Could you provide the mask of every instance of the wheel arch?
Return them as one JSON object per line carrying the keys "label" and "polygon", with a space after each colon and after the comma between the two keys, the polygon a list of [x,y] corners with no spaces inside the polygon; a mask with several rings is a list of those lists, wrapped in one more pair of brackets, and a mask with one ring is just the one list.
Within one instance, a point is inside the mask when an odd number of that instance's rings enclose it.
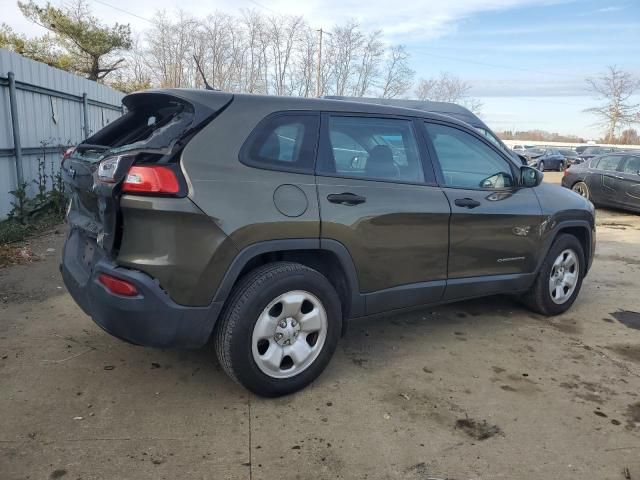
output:
{"label": "wheel arch", "polygon": [[241,250],[227,270],[214,297],[214,302],[226,302],[234,286],[240,278],[250,271],[262,265],[276,261],[290,261],[305,265],[318,271],[327,277],[338,293],[342,305],[343,315],[343,334],[346,329],[347,319],[364,315],[364,299],[360,294],[357,275],[354,263],[346,247],[338,241],[327,239],[280,239],[255,243]]}
{"label": "wheel arch", "polygon": [[560,223],[555,227],[545,248],[545,255],[541,257],[539,268],[546,257],[554,241],[562,234],[568,234],[577,238],[583,249],[585,263],[586,267],[585,276],[588,271],[593,260],[593,256],[594,252],[592,251],[593,239],[592,230],[590,224],[585,220],[577,220],[573,221],[565,221]]}

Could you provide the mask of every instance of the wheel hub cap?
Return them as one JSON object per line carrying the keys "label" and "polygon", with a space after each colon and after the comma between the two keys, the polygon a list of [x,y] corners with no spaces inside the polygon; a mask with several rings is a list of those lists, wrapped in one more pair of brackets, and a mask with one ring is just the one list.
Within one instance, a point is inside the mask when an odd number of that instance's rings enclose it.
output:
{"label": "wheel hub cap", "polygon": [[264,309],[255,323],[252,336],[252,353],[254,362],[260,370],[267,375],[274,378],[288,378],[297,375],[309,367],[316,359],[322,350],[327,336],[328,321],[325,309],[318,297],[306,291],[298,290],[285,293],[272,300]]}
{"label": "wheel hub cap", "polygon": [[552,267],[549,282],[549,291],[553,302],[557,304],[563,304],[571,297],[576,288],[579,276],[579,264],[577,255],[572,249],[565,249],[556,259]]}
{"label": "wheel hub cap", "polygon": [[276,328],[275,332],[274,339],[277,344],[281,346],[290,345],[295,342],[301,330],[300,325],[294,318],[290,317],[286,319],[281,321]]}

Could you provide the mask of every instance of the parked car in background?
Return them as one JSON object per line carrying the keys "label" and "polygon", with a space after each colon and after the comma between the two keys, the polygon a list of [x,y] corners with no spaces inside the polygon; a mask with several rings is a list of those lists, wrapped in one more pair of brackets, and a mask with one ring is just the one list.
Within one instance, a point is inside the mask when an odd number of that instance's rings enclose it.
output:
{"label": "parked car in background", "polygon": [[577,165],[572,166],[566,170],[562,182],[563,186],[571,189],[589,200],[597,206],[606,206],[626,209],[640,212],[640,152],[622,152],[606,154]]}
{"label": "parked car in background", "polygon": [[522,154],[526,159],[529,165],[534,159],[535,159],[543,154],[545,150],[545,147],[537,146],[526,149]]}
{"label": "parked car in background", "polygon": [[590,147],[589,145],[582,145],[575,148],[576,153],[580,154],[586,149]]}
{"label": "parked car in background", "polygon": [[536,167],[539,171],[552,170],[563,171],[566,165],[564,156],[556,149],[547,148],[542,150],[542,154],[536,157],[530,161],[529,165]]}
{"label": "parked car in background", "polygon": [[511,148],[518,153],[523,153],[525,150],[536,147],[533,145],[525,145],[515,144],[517,145],[513,145]]}
{"label": "parked car in background", "polygon": [[291,393],[311,383],[327,366],[349,319],[422,306],[503,293],[518,294],[530,309],[543,315],[558,315],[571,308],[594,258],[596,230],[593,204],[557,185],[542,182],[541,172],[523,165],[474,128],[449,116],[395,107],[332,100],[235,94],[202,90],[166,89],[132,93],[123,99],[127,112],[78,146],[60,166],[71,198],[67,216],[69,228],[60,266],[64,282],[75,301],[103,330],[134,344],[161,347],[200,348],[212,340],[222,369],[233,379],[259,395],[276,396]]}
{"label": "parked car in background", "polygon": [[577,164],[582,162],[582,160],[575,150],[567,148],[561,148],[557,150],[560,154],[564,156],[565,160],[565,165],[569,166],[570,165]]}
{"label": "parked car in background", "polygon": [[606,153],[610,153],[615,151],[615,148],[609,147],[593,146],[589,146],[583,150],[579,155],[580,159],[584,162],[593,158],[597,156],[602,155]]}

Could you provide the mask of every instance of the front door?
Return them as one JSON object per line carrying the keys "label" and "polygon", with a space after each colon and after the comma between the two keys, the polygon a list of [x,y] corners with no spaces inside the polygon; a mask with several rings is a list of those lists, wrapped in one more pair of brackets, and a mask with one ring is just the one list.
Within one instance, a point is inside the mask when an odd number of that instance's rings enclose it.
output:
{"label": "front door", "polygon": [[448,225],[450,213],[449,203],[440,188],[434,184],[432,168],[424,168],[413,120],[401,118],[386,118],[337,114],[325,114],[322,119],[321,138],[317,166],[317,184],[321,217],[321,239],[337,240],[347,247],[355,264],[361,291],[365,296],[367,314],[400,307],[438,302],[441,298],[445,288],[448,249]]}
{"label": "front door", "polygon": [[625,206],[636,210],[640,209],[640,156],[627,156],[625,159],[617,181],[617,187],[619,194],[620,203]]}
{"label": "front door", "polygon": [[448,266],[448,283],[445,299],[452,299],[469,297],[510,288],[516,290],[520,285],[528,282],[537,265],[540,242],[539,227],[544,219],[534,189],[517,186],[518,168],[478,135],[449,124],[428,122],[424,124],[427,138],[440,183],[452,209],[450,225],[450,246]]}

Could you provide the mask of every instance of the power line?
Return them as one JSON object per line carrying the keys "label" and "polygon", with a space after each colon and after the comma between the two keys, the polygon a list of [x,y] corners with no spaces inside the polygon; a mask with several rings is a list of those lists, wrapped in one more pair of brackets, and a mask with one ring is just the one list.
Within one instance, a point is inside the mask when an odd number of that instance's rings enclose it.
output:
{"label": "power line", "polygon": [[145,21],[149,23],[153,23],[152,21],[146,18],[126,10],[116,6],[110,4],[102,0],[91,0],[99,4],[101,4],[108,7],[137,18],[141,20]]}
{"label": "power line", "polygon": [[559,74],[556,72],[550,72],[542,70],[519,67],[488,63],[466,58],[454,57],[437,54],[429,52],[426,52],[419,48],[417,50],[421,50],[424,55],[450,60],[466,63],[476,64],[489,67],[496,68],[534,73],[540,74],[541,73],[553,76],[557,76]]}
{"label": "power line", "polygon": [[278,14],[278,12],[254,0],[246,0],[253,4],[261,8],[269,11],[275,14]]}

